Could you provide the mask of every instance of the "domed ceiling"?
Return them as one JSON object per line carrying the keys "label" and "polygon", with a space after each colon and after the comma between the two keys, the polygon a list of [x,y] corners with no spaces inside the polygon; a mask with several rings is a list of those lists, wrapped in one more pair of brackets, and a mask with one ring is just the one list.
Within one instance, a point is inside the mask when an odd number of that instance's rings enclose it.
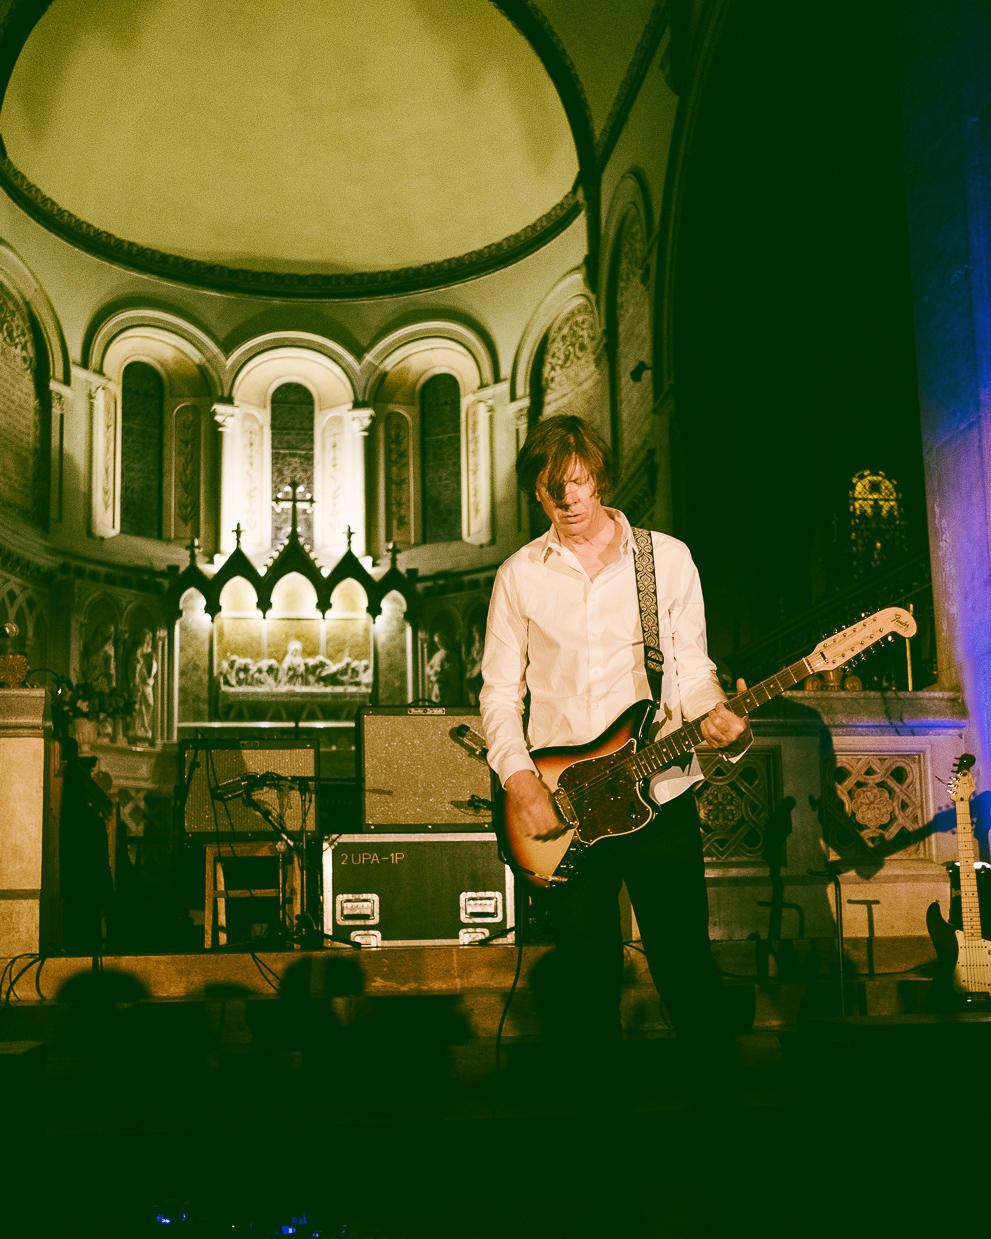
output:
{"label": "domed ceiling", "polygon": [[74,242],[138,269],[163,259],[177,277],[199,282],[222,268],[303,280],[417,269],[506,245],[506,238],[535,236],[581,209],[574,191],[579,166],[572,126],[544,64],[514,24],[490,0],[291,0],[53,0],[37,21],[15,0],[8,8],[29,31],[12,67],[0,110],[7,186],[36,208],[41,202],[48,225],[71,231]]}

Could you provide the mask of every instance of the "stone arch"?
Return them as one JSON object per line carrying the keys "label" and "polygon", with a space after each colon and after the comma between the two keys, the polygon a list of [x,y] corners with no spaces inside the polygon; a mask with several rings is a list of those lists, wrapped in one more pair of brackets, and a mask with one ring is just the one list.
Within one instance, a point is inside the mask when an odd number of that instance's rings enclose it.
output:
{"label": "stone arch", "polygon": [[362,359],[358,395],[363,400],[381,399],[383,379],[391,372],[400,369],[411,357],[427,348],[448,346],[460,353],[473,364],[476,378],[472,385],[464,384],[463,391],[492,386],[498,373],[498,360],[494,348],[476,329],[451,320],[424,320],[393,330],[379,339]]}
{"label": "stone arch", "polygon": [[370,352],[364,393],[376,417],[373,442],[376,504],[373,547],[382,556],[391,541],[401,542],[400,532],[408,531],[408,543],[418,544],[424,541],[425,497],[422,472],[424,462],[420,395],[428,382],[439,375],[450,374],[459,386],[459,458],[454,467],[457,495],[451,501],[461,514],[456,535],[441,542],[442,546],[461,540],[481,544],[490,539],[492,488],[484,485],[491,475],[491,429],[488,417],[479,416],[478,404],[488,406],[480,391],[493,379],[491,360],[478,337],[464,330],[449,332],[450,324],[422,323],[391,334]]}
{"label": "stone arch", "polygon": [[525,399],[530,393],[536,355],[544,342],[552,324],[570,307],[583,299],[592,303],[593,296],[580,268],[575,268],[562,278],[543,299],[533,312],[520,338],[513,361],[510,385],[510,400]]}
{"label": "stone arch", "polygon": [[67,389],[71,383],[71,366],[69,353],[60,322],[52,304],[37,278],[12,247],[0,239],[0,282],[10,288],[23,302],[29,308],[47,352],[48,369],[51,380],[62,385]]}
{"label": "stone arch", "polygon": [[647,377],[653,366],[653,346],[650,293],[644,278],[651,228],[647,194],[640,177],[631,171],[621,179],[613,199],[608,219],[604,269],[605,287],[599,303],[605,307],[606,338],[608,343],[610,424],[612,442],[621,474],[625,472],[625,465],[641,453],[650,434],[650,418],[653,406],[653,384]]}
{"label": "stone arch", "polygon": [[180,374],[190,365],[196,368],[205,387],[205,394],[217,397],[224,394],[226,379],[226,358],[212,337],[177,314],[148,307],[135,307],[111,314],[97,324],[93,330],[84,353],[85,364],[91,370],[119,382],[119,373],[138,341],[143,341],[147,349]]}
{"label": "stone arch", "polygon": [[231,380],[229,414],[222,440],[221,528],[223,549],[232,549],[234,525],[241,524],[247,551],[269,551],[273,538],[271,435],[271,403],[273,394],[287,383],[297,383],[312,394],[314,406],[313,438],[312,541],[316,551],[338,557],[346,547],[345,529],[352,528],[358,554],[363,549],[365,514],[365,435],[368,420],[362,411],[354,409],[356,365],[343,350],[330,348],[327,341],[271,336],[244,345],[234,357],[242,361]]}

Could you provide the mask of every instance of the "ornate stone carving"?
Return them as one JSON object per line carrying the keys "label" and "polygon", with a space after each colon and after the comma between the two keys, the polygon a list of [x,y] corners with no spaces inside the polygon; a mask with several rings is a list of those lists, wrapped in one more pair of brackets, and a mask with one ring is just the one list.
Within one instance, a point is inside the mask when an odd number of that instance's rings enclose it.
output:
{"label": "ornate stone carving", "polygon": [[262,453],[262,428],[256,416],[246,414],[243,419],[242,434],[243,465],[244,469],[243,481],[246,503],[244,515],[246,526],[245,532],[247,541],[255,546],[262,542],[262,524],[261,505],[263,468]]}
{"label": "ornate stone carving", "polygon": [[365,436],[371,426],[374,416],[374,409],[370,407],[353,407],[350,411],[350,418],[353,429],[359,436]]}
{"label": "ornate stone carving", "polygon": [[413,540],[410,493],[411,483],[410,425],[406,416],[395,409],[386,416],[385,463],[387,540],[409,545]]}
{"label": "ornate stone carving", "polygon": [[772,763],[778,759],[774,750],[753,747],[737,764],[726,763],[709,754],[702,763],[707,777],[697,790],[696,796],[703,833],[704,852],[708,859],[750,861],[763,859],[765,855],[767,828],[775,805],[772,789],[774,785]]}
{"label": "ornate stone carving", "polygon": [[[920,753],[896,754],[858,754],[836,754],[835,780],[837,801],[827,804],[824,823],[830,845],[840,855],[888,849],[896,845],[900,857],[923,856],[927,854],[924,839],[916,843],[909,842],[909,837],[921,831],[926,823],[923,759]],[[907,836],[904,841],[896,838],[903,833]]]}
{"label": "ornate stone carving", "polygon": [[596,315],[590,303],[585,299],[566,313],[551,329],[543,367],[543,386],[546,396],[575,387],[594,374],[597,333]]}
{"label": "ornate stone carving", "polygon": [[35,352],[28,323],[22,310],[6,288],[0,283],[0,339],[9,358],[13,359],[19,368],[26,373],[32,374],[35,360]]}
{"label": "ornate stone carving", "polygon": [[200,417],[199,410],[187,404],[177,411],[175,419],[175,443],[174,447],[175,475],[175,512],[180,522],[188,529],[198,523],[200,472]]}
{"label": "ornate stone carving", "polygon": [[119,462],[120,432],[117,401],[113,390],[109,386],[97,384],[90,387],[88,394],[92,434],[92,491],[91,496],[92,532],[99,537],[110,537],[119,533]]}
{"label": "ornate stone carving", "polygon": [[217,401],[212,405],[211,410],[213,417],[221,432],[228,432],[235,423],[238,407],[236,403],[224,401]]}

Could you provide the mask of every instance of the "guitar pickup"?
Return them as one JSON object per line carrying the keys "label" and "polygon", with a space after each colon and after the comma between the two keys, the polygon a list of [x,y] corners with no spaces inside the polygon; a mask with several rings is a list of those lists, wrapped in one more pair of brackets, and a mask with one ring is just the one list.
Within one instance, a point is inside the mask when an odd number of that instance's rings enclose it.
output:
{"label": "guitar pickup", "polygon": [[578,816],[567,792],[560,788],[552,791],[552,796],[559,810],[563,819],[572,827],[577,827],[579,823]]}

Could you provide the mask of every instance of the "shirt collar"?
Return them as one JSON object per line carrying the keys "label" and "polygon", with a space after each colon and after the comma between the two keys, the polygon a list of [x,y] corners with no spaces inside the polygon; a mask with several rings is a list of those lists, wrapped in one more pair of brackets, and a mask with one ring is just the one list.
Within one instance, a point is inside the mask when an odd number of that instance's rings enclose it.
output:
{"label": "shirt collar", "polygon": [[[551,553],[562,554],[565,549],[552,525],[538,541],[536,549],[541,562],[545,562]],[[603,505],[606,512],[619,523],[622,531],[620,550],[621,555],[625,556],[632,553],[632,533],[630,524],[624,513],[619,510]]]}

